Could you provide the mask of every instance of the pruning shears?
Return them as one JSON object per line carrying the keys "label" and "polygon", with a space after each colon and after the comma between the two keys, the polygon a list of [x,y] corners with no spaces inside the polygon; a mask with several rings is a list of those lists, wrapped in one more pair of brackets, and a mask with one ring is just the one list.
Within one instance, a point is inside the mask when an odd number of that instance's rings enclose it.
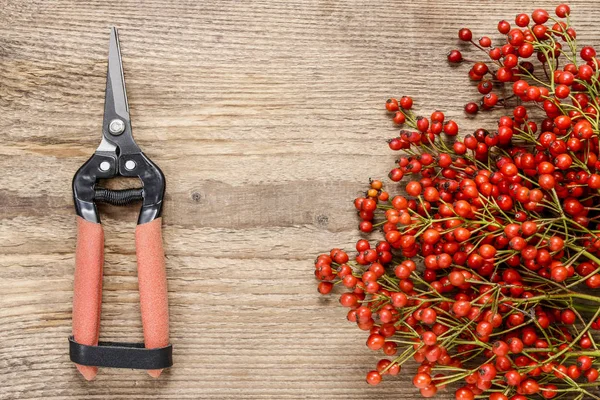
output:
{"label": "pruning shears", "polygon": [[[73,307],[73,334],[70,338],[70,357],[86,380],[92,380],[96,375],[99,367],[146,369],[151,376],[158,377],[163,369],[172,366],[172,347],[169,341],[169,332],[167,287],[161,227],[161,212],[165,188],[165,178],[160,168],[144,154],[133,139],[117,29],[111,27],[108,61],[104,114],[101,143],[91,158],[82,165],[74,176],[72,185],[77,221],[77,236]],[[102,202],[117,206],[123,206],[135,202],[142,202],[135,233],[139,288],[144,339],[144,343],[99,342],[104,254],[104,234],[96,204]],[[112,178],[118,176],[140,178],[143,187],[134,189],[114,190],[100,187],[98,181]]]}

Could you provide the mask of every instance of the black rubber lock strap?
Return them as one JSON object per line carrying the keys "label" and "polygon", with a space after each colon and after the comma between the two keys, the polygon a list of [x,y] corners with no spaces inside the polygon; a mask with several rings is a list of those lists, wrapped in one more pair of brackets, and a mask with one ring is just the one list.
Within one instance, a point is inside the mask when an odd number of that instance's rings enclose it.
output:
{"label": "black rubber lock strap", "polygon": [[97,346],[92,346],[76,343],[73,336],[69,337],[70,347],[70,360],[81,365],[103,367],[154,370],[167,368],[172,366],[172,344],[162,348],[146,349],[143,343],[99,342]]}

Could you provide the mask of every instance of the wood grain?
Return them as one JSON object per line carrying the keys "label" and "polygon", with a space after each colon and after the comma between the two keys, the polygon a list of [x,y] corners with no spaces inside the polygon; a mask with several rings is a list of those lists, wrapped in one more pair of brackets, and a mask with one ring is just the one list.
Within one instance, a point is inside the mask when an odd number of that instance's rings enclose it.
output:
{"label": "wood grain", "polygon": [[[451,68],[443,61],[448,50],[457,46],[456,31],[464,25],[472,27],[476,36],[494,32],[497,21],[534,8],[527,1],[424,1],[418,2],[302,1],[34,1],[0,0],[0,399],[149,399],[298,399],[418,398],[407,373],[371,389],[364,382],[364,375],[379,359],[364,346],[365,334],[345,321],[345,313],[332,297],[318,297],[312,275],[314,255],[337,245],[350,249],[358,236],[351,202],[370,177],[384,177],[394,159],[383,141],[396,132],[381,108],[389,95],[414,95],[418,108],[427,112],[437,109],[460,121],[464,132],[494,123],[488,115],[465,121],[461,105],[476,98],[474,90],[467,88],[466,67]],[[175,366],[155,382],[142,371],[102,369],[95,383],[84,382],[68,359],[67,343],[70,327],[75,236],[75,222],[70,189],[72,176],[100,141],[108,36],[110,25],[118,26],[135,136],[141,147],[160,165],[168,179],[164,228]],[[137,210],[102,208],[106,239],[105,286],[101,336],[108,340],[140,340],[141,334],[135,266],[134,231]],[[600,11],[593,1],[572,1],[573,19],[584,42],[598,45]],[[534,6],[552,8],[557,4],[542,0]]]}

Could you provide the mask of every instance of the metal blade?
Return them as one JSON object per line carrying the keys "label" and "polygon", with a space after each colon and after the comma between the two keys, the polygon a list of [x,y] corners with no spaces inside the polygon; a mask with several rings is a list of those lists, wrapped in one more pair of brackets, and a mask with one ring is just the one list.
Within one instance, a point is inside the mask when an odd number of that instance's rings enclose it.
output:
{"label": "metal blade", "polygon": [[116,112],[118,115],[124,118],[129,118],[129,109],[125,85],[120,48],[117,29],[112,26],[110,34],[110,39],[108,59],[107,87],[106,90],[106,100],[107,106],[112,104],[112,111]]}
{"label": "metal blade", "polygon": [[120,154],[133,154],[141,151],[133,139],[127,98],[117,29],[112,26],[110,36],[107,76],[105,98],[105,105],[103,125],[103,138],[102,142],[97,150],[99,152],[117,152]]}

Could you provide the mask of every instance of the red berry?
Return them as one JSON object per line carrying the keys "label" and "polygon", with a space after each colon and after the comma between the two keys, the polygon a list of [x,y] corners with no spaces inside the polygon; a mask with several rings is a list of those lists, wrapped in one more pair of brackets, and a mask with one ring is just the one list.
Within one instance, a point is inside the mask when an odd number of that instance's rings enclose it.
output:
{"label": "red berry", "polygon": [[523,33],[520,29],[513,29],[509,32],[508,37],[508,39],[509,43],[513,46],[518,46],[522,45],[525,39]]}
{"label": "red berry", "polygon": [[496,376],[497,372],[496,367],[492,364],[484,364],[479,368],[478,372],[480,379],[484,380],[485,381],[489,381],[493,380]]}
{"label": "red berry", "polygon": [[459,39],[463,41],[467,41],[467,42],[472,40],[472,33],[469,29],[465,28],[461,28],[463,29],[460,29],[458,35]]}
{"label": "red berry", "polygon": [[341,295],[340,300],[341,305],[345,307],[353,307],[357,305],[358,304],[358,300],[356,296],[352,293],[345,293]]}
{"label": "red berry", "polygon": [[584,356],[579,356],[577,359],[577,364],[578,368],[582,371],[586,371],[592,367],[592,363],[593,363],[592,359],[588,356],[582,355]]}
{"label": "red berry", "polygon": [[547,11],[543,9],[537,9],[533,11],[532,16],[533,21],[537,24],[543,24],[547,22],[549,18],[549,15]]}
{"label": "red berry", "polygon": [[455,302],[452,307],[452,312],[458,317],[464,317],[468,315],[471,310],[472,307],[470,302],[465,300],[461,300],[456,302]]}
{"label": "red berry", "polygon": [[431,383],[425,387],[420,389],[421,396],[425,398],[429,398],[435,396],[438,390],[435,384]]}
{"label": "red berry", "polygon": [[479,110],[479,106],[475,103],[474,102],[470,102],[465,105],[464,109],[467,114],[471,114],[472,115],[476,114]]}
{"label": "red berry", "polygon": [[570,91],[569,87],[563,84],[560,84],[555,87],[555,96],[560,99],[564,99],[568,97],[570,95]]}
{"label": "red berry", "polygon": [[[553,268],[551,272],[551,279],[557,282],[561,282],[565,281],[568,277],[568,269],[562,266],[558,266],[558,267]],[[562,321],[565,323],[567,322]]]}
{"label": "red berry", "polygon": [[405,110],[408,110],[412,108],[413,102],[412,98],[408,96],[404,96],[400,99],[399,103],[401,107]]}
{"label": "red berry", "polygon": [[330,293],[333,287],[333,284],[330,282],[320,282],[318,286],[318,292],[324,295]]}
{"label": "red berry", "polygon": [[508,34],[511,28],[510,23],[504,20],[503,20],[498,23],[498,31],[503,34]]}
{"label": "red berry", "polygon": [[523,13],[516,16],[515,21],[516,25],[520,27],[525,27],[529,24],[530,20],[529,16],[528,15]]}
{"label": "red berry", "polygon": [[543,174],[538,178],[538,182],[540,186],[540,187],[546,190],[550,190],[554,188],[555,186],[555,179],[553,175],[549,174]]}
{"label": "red berry", "polygon": [[577,365],[572,365],[568,367],[567,374],[571,379],[576,380],[581,376],[581,371]]}
{"label": "red berry", "polygon": [[422,185],[417,181],[412,181],[407,184],[406,188],[406,192],[411,196],[416,197],[420,195],[422,191]]}
{"label": "red berry", "polygon": [[513,75],[511,68],[503,67],[496,72],[496,78],[501,82],[508,82],[512,79]]}
{"label": "red berry", "polygon": [[416,126],[417,124],[417,129],[421,132],[426,132],[429,127],[429,122],[427,118],[421,117],[419,117],[418,116]]}
{"label": "red berry", "polygon": [[559,394],[557,386],[552,384],[547,384],[541,387],[542,396],[546,399],[551,399],[555,397],[555,396]]}
{"label": "red berry", "polygon": [[570,7],[566,4],[561,4],[557,6],[555,10],[555,14],[560,18],[564,18],[570,14]]}
{"label": "red berry", "polygon": [[446,135],[451,136],[455,136],[458,134],[459,130],[457,123],[452,120],[448,120],[444,126],[443,130]]}
{"label": "red berry", "polygon": [[369,221],[361,221],[359,225],[359,230],[363,232],[371,232],[373,228],[373,226],[371,222]]}
{"label": "red berry", "polygon": [[595,382],[598,378],[599,377],[599,373],[597,369],[593,368],[589,368],[584,374],[585,377],[588,382],[591,383]]}
{"label": "red berry", "polygon": [[391,98],[386,101],[386,109],[391,112],[396,111],[399,109],[399,104],[397,100],[393,98]]}
{"label": "red berry", "polygon": [[418,373],[414,376],[413,381],[413,385],[417,388],[421,389],[427,387],[431,382],[431,377],[429,374],[423,373]]}
{"label": "red berry", "polygon": [[522,352],[524,345],[520,338],[513,337],[513,338],[508,339],[507,343],[509,346],[510,352],[514,354],[518,354]]}
{"label": "red berry", "polygon": [[571,325],[575,323],[576,319],[576,314],[571,310],[563,310],[561,313],[561,321],[565,324]]}
{"label": "red berry", "polygon": [[514,386],[518,386],[521,382],[522,378],[521,374],[516,370],[510,370],[505,373],[504,377],[508,385]]}
{"label": "red berry", "polygon": [[465,387],[458,389],[455,393],[455,399],[458,400],[474,400],[475,396],[475,395],[471,389]]}
{"label": "red berry", "polygon": [[581,49],[580,54],[581,58],[585,61],[589,61],[593,60],[596,55],[596,52],[594,48],[590,46],[586,46]]}
{"label": "red berry", "polygon": [[374,370],[372,371],[371,371],[367,374],[366,379],[367,383],[371,385],[377,385],[382,381],[382,377],[381,375],[378,371]]}
{"label": "red berry", "polygon": [[485,48],[490,47],[492,42],[490,38],[486,36],[484,36],[479,39],[479,45]]}
{"label": "red berry", "polygon": [[400,125],[405,123],[406,119],[405,115],[400,111],[397,111],[394,115],[393,122],[396,124]]}
{"label": "red berry", "polygon": [[496,105],[498,101],[498,96],[494,93],[488,93],[483,99],[483,104],[488,108],[490,108]]}
{"label": "red berry", "polygon": [[539,384],[534,380],[532,379],[527,379],[521,383],[520,386],[521,391],[526,395],[538,393],[540,390]]}
{"label": "red berry", "polygon": [[385,342],[385,338],[381,335],[377,334],[373,334],[368,337],[367,341],[367,345],[371,350],[375,351],[380,350],[383,346]]}
{"label": "red berry", "polygon": [[450,63],[459,63],[463,60],[462,53],[458,50],[452,50],[448,53],[447,58]]}

